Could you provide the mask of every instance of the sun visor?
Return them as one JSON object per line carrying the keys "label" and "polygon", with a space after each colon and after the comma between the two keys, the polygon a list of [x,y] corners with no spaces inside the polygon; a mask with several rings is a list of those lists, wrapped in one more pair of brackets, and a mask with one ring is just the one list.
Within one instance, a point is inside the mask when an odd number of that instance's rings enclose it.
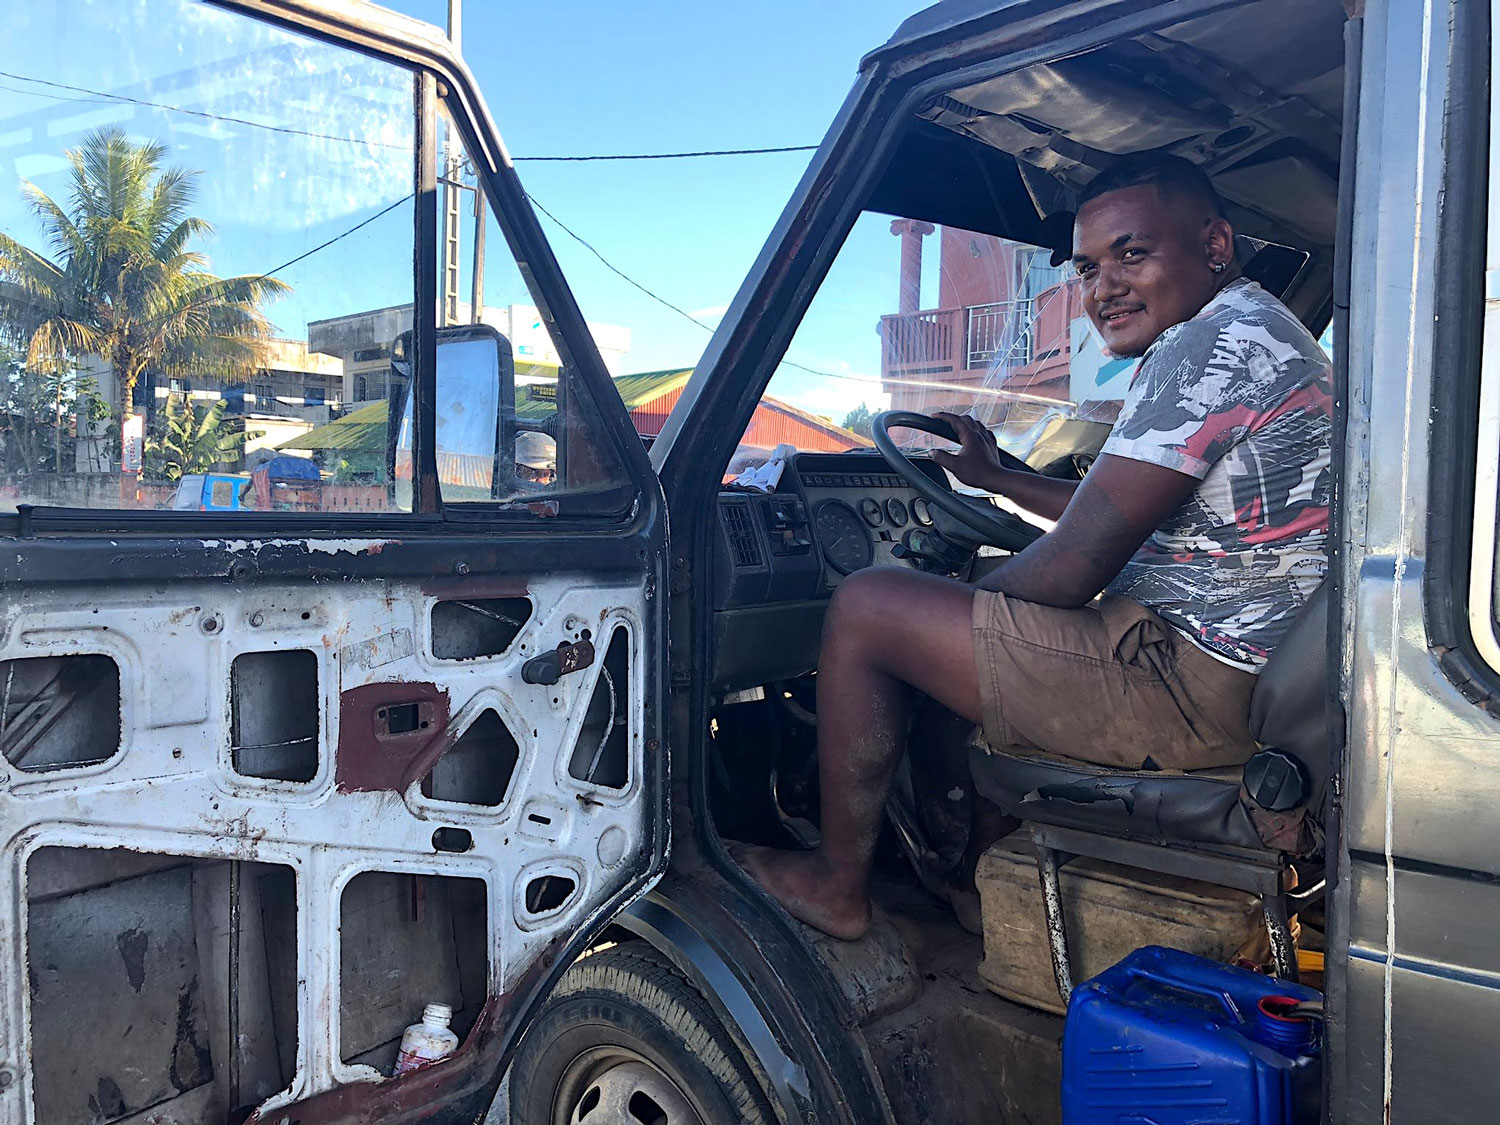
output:
{"label": "sun visor", "polygon": [[1045,242],[1041,217],[1016,165],[1015,157],[987,145],[979,145],[955,132],[922,120],[905,129],[896,149],[866,203],[867,210],[958,227],[1036,245]]}

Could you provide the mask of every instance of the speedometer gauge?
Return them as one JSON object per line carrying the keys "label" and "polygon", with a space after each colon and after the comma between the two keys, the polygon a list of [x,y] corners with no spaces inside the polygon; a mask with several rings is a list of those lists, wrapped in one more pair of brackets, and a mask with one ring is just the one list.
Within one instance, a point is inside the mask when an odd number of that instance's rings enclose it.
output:
{"label": "speedometer gauge", "polygon": [[846,575],[870,565],[873,560],[873,548],[863,520],[850,506],[841,500],[826,499],[815,510],[813,522],[824,559],[837,572]]}

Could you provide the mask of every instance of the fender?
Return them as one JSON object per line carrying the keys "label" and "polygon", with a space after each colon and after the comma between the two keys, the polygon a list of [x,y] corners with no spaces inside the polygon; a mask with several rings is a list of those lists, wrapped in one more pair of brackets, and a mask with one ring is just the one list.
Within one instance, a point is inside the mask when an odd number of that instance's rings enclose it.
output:
{"label": "fender", "polygon": [[742,1047],[781,1116],[787,1122],[845,1122],[851,1125],[894,1121],[872,1061],[840,993],[805,946],[783,931],[786,922],[732,884],[707,873],[690,881],[673,873],[616,918],[614,924],[652,945],[689,977]]}

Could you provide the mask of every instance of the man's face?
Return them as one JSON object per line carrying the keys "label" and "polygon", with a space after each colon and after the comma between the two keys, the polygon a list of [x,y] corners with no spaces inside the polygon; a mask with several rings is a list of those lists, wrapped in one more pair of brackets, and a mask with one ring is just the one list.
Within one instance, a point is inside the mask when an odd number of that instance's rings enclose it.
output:
{"label": "man's face", "polygon": [[1083,301],[1087,313],[1113,355],[1124,357],[1141,356],[1163,331],[1196,315],[1221,285],[1222,275],[1212,271],[1213,263],[1230,261],[1233,234],[1226,220],[1203,214],[1190,201],[1162,193],[1153,185],[1141,185],[1107,193],[1083,206],[1075,220],[1073,264],[1083,282]]}

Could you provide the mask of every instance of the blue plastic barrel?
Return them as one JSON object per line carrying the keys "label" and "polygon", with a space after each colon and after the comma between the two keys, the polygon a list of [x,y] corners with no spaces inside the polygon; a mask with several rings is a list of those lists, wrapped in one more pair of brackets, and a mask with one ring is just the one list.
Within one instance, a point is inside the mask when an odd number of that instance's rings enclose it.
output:
{"label": "blue plastic barrel", "polygon": [[1065,1125],[1315,1125],[1320,1114],[1320,1022],[1290,1012],[1293,1004],[1322,1001],[1316,991],[1171,949],[1147,946],[1073,991],[1063,1042],[1063,1118]]}

